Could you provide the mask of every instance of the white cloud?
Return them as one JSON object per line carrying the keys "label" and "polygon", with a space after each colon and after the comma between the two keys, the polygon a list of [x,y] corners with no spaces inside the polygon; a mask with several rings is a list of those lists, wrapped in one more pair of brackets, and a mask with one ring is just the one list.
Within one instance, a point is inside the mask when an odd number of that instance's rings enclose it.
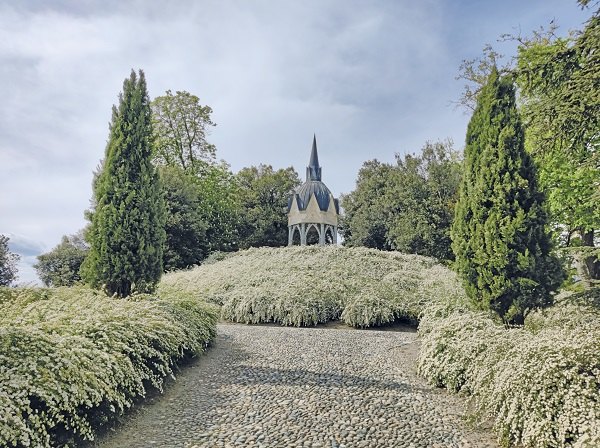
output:
{"label": "white cloud", "polygon": [[452,137],[460,148],[468,118],[448,104],[459,95],[461,85],[453,79],[461,59],[476,56],[483,44],[518,25],[527,31],[557,15],[576,27],[586,15],[562,0],[510,2],[378,1],[205,1],[155,2],[141,1],[63,1],[0,2],[0,83],[4,86],[0,113],[0,232],[22,235],[47,250],[59,242],[61,235],[73,233],[84,225],[83,212],[90,203],[92,172],[103,155],[111,110],[130,68],[144,68],[151,96],[161,95],[166,89],[191,91],[212,107],[217,125],[211,137],[220,155],[236,169],[252,164],[268,163],[278,167],[293,165],[303,176],[313,132],[317,133],[325,181],[336,194],[351,190],[362,162],[371,158],[393,161],[394,152],[417,151],[425,141]]}

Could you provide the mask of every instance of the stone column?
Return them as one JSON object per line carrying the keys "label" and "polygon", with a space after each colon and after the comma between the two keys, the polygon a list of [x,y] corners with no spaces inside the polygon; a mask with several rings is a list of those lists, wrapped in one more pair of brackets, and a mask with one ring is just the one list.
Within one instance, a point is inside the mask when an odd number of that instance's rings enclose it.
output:
{"label": "stone column", "polygon": [[321,223],[320,225],[319,238],[319,244],[320,246],[324,246],[326,241],[325,234],[326,233],[325,224]]}
{"label": "stone column", "polygon": [[336,245],[337,243],[337,233],[338,231],[337,226],[334,226],[333,229],[333,244]]}
{"label": "stone column", "polygon": [[294,226],[288,226],[288,246],[292,246],[293,242],[293,238]]}
{"label": "stone column", "polygon": [[300,244],[301,246],[305,246],[307,243],[307,231],[306,224],[304,223],[302,223],[300,229],[300,236],[301,240]]}

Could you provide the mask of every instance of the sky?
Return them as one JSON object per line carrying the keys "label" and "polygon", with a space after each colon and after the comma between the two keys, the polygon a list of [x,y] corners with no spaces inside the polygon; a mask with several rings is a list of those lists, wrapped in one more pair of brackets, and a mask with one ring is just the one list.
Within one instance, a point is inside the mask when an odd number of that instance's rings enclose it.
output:
{"label": "sky", "polygon": [[262,163],[278,168],[293,166],[303,178],[310,154],[313,132],[317,137],[323,180],[337,197],[354,189],[359,168],[369,159],[393,162],[395,154],[417,153],[426,141],[452,139],[456,149],[462,149],[469,115],[454,105],[465,83],[455,79],[462,60],[478,57],[487,42],[509,56],[515,53],[514,43],[497,43],[501,33],[525,34],[553,20],[560,26],[558,33],[566,35],[569,29],[580,29],[591,13],[580,9],[574,0],[399,0],[379,1],[333,0],[229,0],[135,1],[120,0],[0,1],[0,233],[10,237],[10,248],[21,255],[19,282],[39,283],[33,267],[38,254],[52,250],[64,235],[73,234],[85,226],[84,211],[90,206],[92,173],[104,155],[112,106],[132,68],[144,70],[151,99],[171,90],[191,92],[212,108],[216,125],[208,139],[217,146],[217,156],[230,164],[232,171]]}

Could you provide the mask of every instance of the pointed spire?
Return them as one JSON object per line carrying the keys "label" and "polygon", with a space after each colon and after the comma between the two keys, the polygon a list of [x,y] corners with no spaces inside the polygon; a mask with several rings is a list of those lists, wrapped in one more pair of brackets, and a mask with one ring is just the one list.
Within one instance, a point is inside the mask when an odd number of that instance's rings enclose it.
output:
{"label": "pointed spire", "polygon": [[313,142],[309,165],[306,172],[306,181],[321,181],[321,168],[319,165],[317,149],[316,138],[316,133],[313,138]]}
{"label": "pointed spire", "polygon": [[314,134],[312,148],[309,164],[309,167],[314,168],[318,168],[319,166],[318,155],[317,151],[316,134]]}

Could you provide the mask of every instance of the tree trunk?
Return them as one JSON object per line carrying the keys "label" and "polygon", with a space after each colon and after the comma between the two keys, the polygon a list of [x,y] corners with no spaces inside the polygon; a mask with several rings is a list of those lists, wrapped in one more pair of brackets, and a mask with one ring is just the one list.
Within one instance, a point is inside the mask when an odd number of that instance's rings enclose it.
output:
{"label": "tree trunk", "polygon": [[[585,257],[583,261],[588,275],[590,279],[595,280],[600,280],[600,262],[596,256],[589,256]],[[590,230],[581,234],[584,247],[594,247],[594,230]]]}

